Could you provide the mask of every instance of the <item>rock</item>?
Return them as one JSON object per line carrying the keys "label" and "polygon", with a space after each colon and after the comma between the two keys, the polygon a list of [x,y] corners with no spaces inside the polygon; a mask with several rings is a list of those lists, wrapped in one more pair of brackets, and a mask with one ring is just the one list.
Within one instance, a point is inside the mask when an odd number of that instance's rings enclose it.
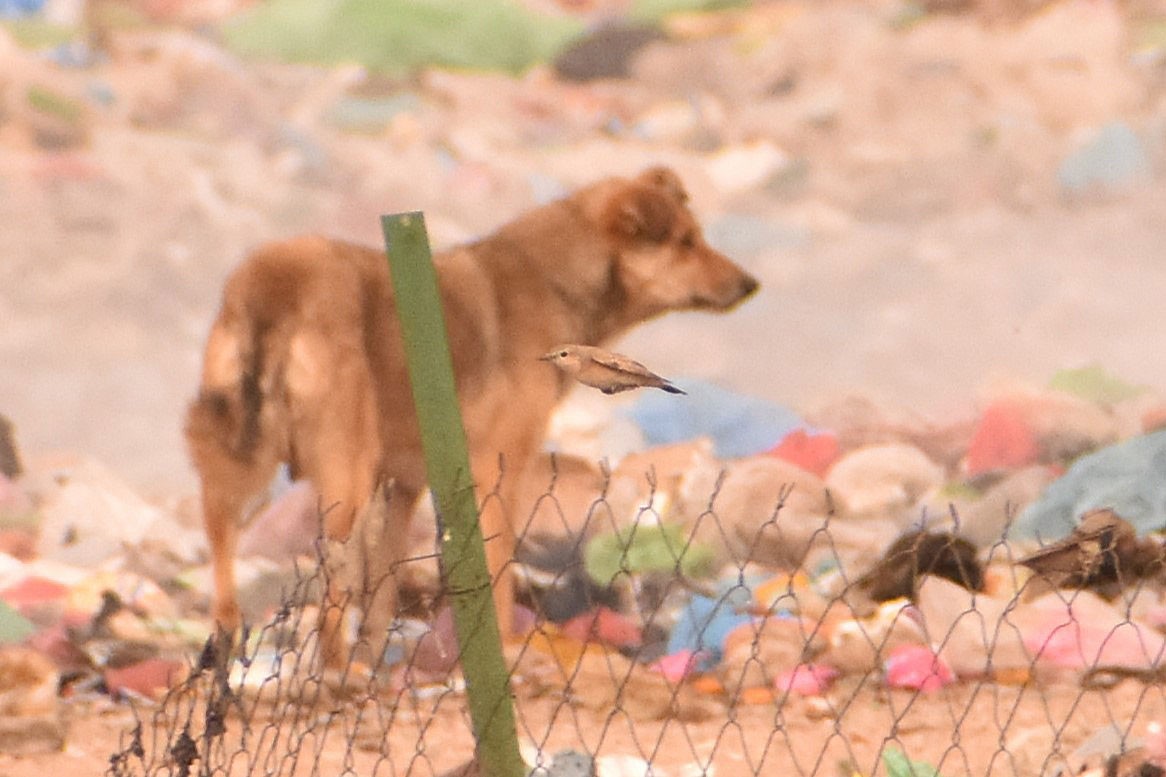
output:
{"label": "rock", "polygon": [[1010,601],[972,592],[947,580],[935,577],[924,577],[917,593],[917,607],[921,614],[929,643],[939,646],[938,656],[960,677],[983,677],[993,673],[1001,675],[1029,670],[1032,661],[1018,633],[1005,618],[1012,605]]}
{"label": "rock", "polygon": [[847,514],[873,517],[885,517],[906,523],[911,509],[926,495],[944,483],[944,470],[919,449],[911,445],[890,443],[862,448],[847,454],[834,465],[826,479],[826,484]]}
{"label": "rock", "polygon": [[881,605],[871,617],[835,619],[828,614],[829,630],[829,645],[821,660],[838,668],[843,674],[866,674],[881,666],[886,656],[901,645],[926,645],[927,640],[921,625],[908,609],[911,604],[905,600],[897,600]]}
{"label": "rock", "polygon": [[590,536],[603,528],[603,522],[593,511],[597,501],[603,498],[608,479],[603,471],[591,460],[568,454],[540,454],[529,464],[523,474],[523,485],[517,499],[516,514],[522,518],[517,528],[520,537],[543,535],[576,540]]}
{"label": "rock", "polygon": [[790,156],[773,142],[766,140],[756,140],[748,143],[726,147],[710,156],[705,163],[705,170],[714,185],[722,195],[731,195],[763,188],[792,164]]}
{"label": "rock", "polygon": [[249,522],[240,534],[238,542],[238,557],[257,556],[284,563],[301,555],[314,555],[316,541],[323,534],[318,493],[310,482],[298,481],[291,484]]}
{"label": "rock", "polygon": [[51,661],[36,651],[26,647],[6,646],[0,648],[0,752],[19,756],[58,751],[65,746],[66,726],[61,712],[58,690],[60,676]]}
{"label": "rock", "polygon": [[600,79],[628,78],[631,61],[647,45],[664,39],[664,34],[657,27],[619,22],[611,22],[597,27],[563,50],[554,61],[554,68],[560,77],[569,81],[582,82]]}
{"label": "rock", "polygon": [[722,674],[726,690],[734,695],[744,688],[772,686],[783,672],[790,672],[814,658],[824,648],[824,641],[814,628],[797,617],[783,616],[770,616],[758,621],[745,623],[733,629],[725,638]]}
{"label": "rock", "polygon": [[[943,491],[928,500],[927,514],[943,517],[928,524],[932,530],[948,530],[968,540],[980,548],[987,548],[1001,542],[1015,516],[1036,500],[1056,477],[1056,469],[1045,465],[1034,465],[1007,474],[977,498],[962,498],[957,495],[944,500]],[[953,507],[956,515],[951,514]]]}
{"label": "rock", "polygon": [[84,461],[64,474],[64,485],[46,497],[43,507],[39,553],[44,558],[84,567],[92,567],[117,555],[124,546],[139,543],[154,524],[168,520],[164,513],[141,498],[105,467],[92,461]]}
{"label": "rock", "polygon": [[682,487],[685,480],[694,470],[714,467],[719,471],[722,465],[714,458],[712,441],[706,437],[696,439],[672,444],[655,446],[641,451],[630,453],[622,459],[612,474],[613,479],[624,478],[640,481],[641,487],[647,486],[649,478],[658,490],[672,494]]}
{"label": "rock", "polygon": [[889,409],[876,404],[866,397],[852,395],[825,402],[807,413],[806,420],[816,428],[828,430],[837,437],[841,450],[850,451],[873,445],[908,442],[922,450],[930,459],[951,470],[965,454],[974,428],[970,421],[958,421],[942,424],[929,422],[906,411]]}
{"label": "rock", "polygon": [[[799,467],[774,457],[758,456],[727,464],[718,490],[718,472],[711,470],[697,473],[685,483],[680,510],[687,520],[691,536],[713,550],[718,556],[739,566],[749,561],[789,568],[801,566],[812,548],[819,547],[828,539],[822,531],[830,512],[825,486],[820,479]],[[708,514],[709,498],[716,494]]]}

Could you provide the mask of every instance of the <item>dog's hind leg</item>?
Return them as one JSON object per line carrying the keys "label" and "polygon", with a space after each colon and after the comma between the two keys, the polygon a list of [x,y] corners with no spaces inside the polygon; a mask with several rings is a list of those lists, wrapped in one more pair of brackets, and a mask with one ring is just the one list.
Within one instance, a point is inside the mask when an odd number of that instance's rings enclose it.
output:
{"label": "dog's hind leg", "polygon": [[516,519],[514,512],[522,472],[505,468],[498,455],[488,456],[483,455],[475,458],[473,470],[481,503],[479,520],[485,545],[487,565],[491,578],[493,595],[500,635],[505,639],[512,636],[514,631],[514,573],[516,538],[512,521]]}
{"label": "dog's hind leg", "polygon": [[213,618],[220,628],[230,631],[241,626],[241,614],[237,596],[234,563],[239,526],[248,503],[266,489],[278,463],[277,453],[260,439],[243,451],[232,443],[231,405],[227,394],[205,390],[190,406],[185,430],[193,461],[201,480],[204,523],[210,549],[214,580]]}
{"label": "dog's hind leg", "polygon": [[344,624],[351,604],[358,604],[359,586],[350,571],[362,567],[360,558],[352,554],[360,543],[349,543],[355,521],[367,507],[382,472],[379,422],[368,364],[359,345],[350,344],[316,331],[300,331],[291,341],[287,378],[292,434],[291,444],[296,472],[311,481],[319,491],[324,518],[325,560],[327,572],[320,630],[320,649],[325,668],[340,669],[346,662]]}

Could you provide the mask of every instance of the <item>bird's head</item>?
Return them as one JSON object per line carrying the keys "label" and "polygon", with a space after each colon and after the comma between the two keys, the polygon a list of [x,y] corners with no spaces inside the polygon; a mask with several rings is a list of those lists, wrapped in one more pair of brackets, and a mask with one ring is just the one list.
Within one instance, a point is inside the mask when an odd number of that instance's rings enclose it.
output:
{"label": "bird's head", "polygon": [[560,346],[538,358],[539,360],[548,362],[560,368],[568,370],[579,367],[581,363],[581,356],[576,349],[570,346]]}

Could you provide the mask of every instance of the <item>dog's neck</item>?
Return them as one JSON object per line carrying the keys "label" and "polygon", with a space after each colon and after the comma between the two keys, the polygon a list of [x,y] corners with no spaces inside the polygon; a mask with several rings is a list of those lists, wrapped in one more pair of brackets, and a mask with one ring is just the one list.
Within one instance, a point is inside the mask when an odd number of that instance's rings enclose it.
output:
{"label": "dog's neck", "polygon": [[[516,350],[510,356],[520,360],[539,356],[559,344],[603,345],[615,339],[636,324],[620,315],[626,308],[623,287],[615,271],[616,261],[600,237],[588,237],[587,217],[572,198],[548,205],[505,227],[482,242],[490,264],[497,307],[501,319],[530,322],[532,311],[538,311],[540,324],[512,343]],[[549,264],[531,252],[553,250],[558,261]]]}

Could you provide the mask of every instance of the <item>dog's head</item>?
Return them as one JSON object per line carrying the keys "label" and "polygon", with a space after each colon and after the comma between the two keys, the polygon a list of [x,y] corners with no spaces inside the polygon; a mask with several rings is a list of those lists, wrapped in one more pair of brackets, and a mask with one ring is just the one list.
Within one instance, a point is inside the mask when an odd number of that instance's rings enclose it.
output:
{"label": "dog's head", "polygon": [[656,167],[647,170],[636,178],[618,182],[608,196],[601,218],[609,240],[614,244],[612,278],[622,293],[631,318],[643,321],[668,311],[702,309],[721,311],[729,309],[755,292],[759,285],[757,280],[707,243],[700,227],[687,204],[688,196],[678,176],[668,168]]}

